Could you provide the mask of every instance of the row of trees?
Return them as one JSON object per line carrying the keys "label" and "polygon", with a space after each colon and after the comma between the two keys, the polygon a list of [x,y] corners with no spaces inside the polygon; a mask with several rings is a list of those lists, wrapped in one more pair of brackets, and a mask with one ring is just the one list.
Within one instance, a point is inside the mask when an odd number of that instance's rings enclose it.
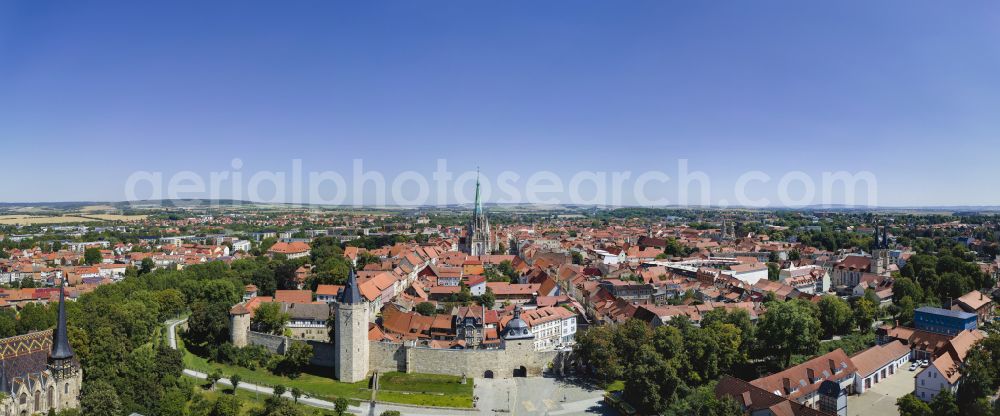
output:
{"label": "row of trees", "polygon": [[[727,374],[749,379],[790,366],[795,358],[815,356],[820,350],[820,339],[825,335],[846,335],[857,331],[870,333],[876,308],[868,298],[856,299],[853,308],[848,302],[829,295],[816,304],[803,300],[766,302],[767,313],[754,326],[745,310],[715,309],[703,315],[701,327],[696,327],[685,317],[675,317],[666,325],[652,328],[644,322],[633,319],[619,325],[595,326],[578,336],[575,351],[593,377],[604,383],[619,380],[625,380],[624,398],[644,413],[675,413],[694,405],[685,398]],[[851,334],[843,346],[858,350],[868,347],[873,339],[869,336],[858,338]]]}
{"label": "row of trees", "polygon": [[[258,347],[236,348],[229,343],[228,311],[241,297],[243,285],[262,278],[261,270],[271,271],[271,279],[278,279],[275,273],[287,260],[246,259],[233,262],[232,266],[219,262],[190,266],[182,270],[159,270],[131,276],[116,284],[103,286],[67,304],[70,341],[83,367],[85,379],[81,398],[83,414],[100,416],[136,413],[151,415],[183,415],[185,408],[192,409],[188,414],[201,415],[229,414],[222,409],[231,409],[233,399],[208,400],[197,393],[191,381],[180,378],[183,367],[181,352],[167,347],[160,332],[163,322],[190,309],[189,329],[184,335],[187,347],[217,361],[252,367],[266,367],[279,374],[295,376],[308,364],[313,352],[308,344],[294,343],[286,355],[274,355]],[[29,305],[16,321],[0,312],[0,330],[16,333],[54,326],[55,311],[53,306]]]}
{"label": "row of trees", "polygon": [[720,312],[706,318],[708,322],[703,328],[697,328],[682,320],[655,329],[638,320],[630,320],[620,325],[605,325],[592,328],[578,337],[576,351],[581,360],[586,364],[590,375],[605,384],[624,379],[623,398],[642,414],[729,415],[741,414],[739,407],[732,401],[715,399],[713,382],[722,374],[731,372],[746,361],[745,351],[740,348],[750,327],[748,314],[737,312],[730,314]]}

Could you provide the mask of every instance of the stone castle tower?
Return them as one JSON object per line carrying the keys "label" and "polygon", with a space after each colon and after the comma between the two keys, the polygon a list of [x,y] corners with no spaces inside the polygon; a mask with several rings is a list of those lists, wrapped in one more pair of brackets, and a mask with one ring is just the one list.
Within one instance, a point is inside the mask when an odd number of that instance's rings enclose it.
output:
{"label": "stone castle tower", "polygon": [[477,170],[477,177],[474,209],[472,218],[468,227],[463,246],[463,251],[473,256],[487,255],[492,254],[496,247],[491,231],[488,219],[483,208],[480,193],[480,184]]}
{"label": "stone castle tower", "polygon": [[352,269],[345,286],[338,295],[334,333],[334,340],[336,352],[335,363],[335,373],[340,382],[356,382],[366,379],[369,371],[369,342],[368,337],[369,311],[368,306],[360,294],[355,273]]}
{"label": "stone castle tower", "polygon": [[238,304],[230,310],[230,341],[234,346],[239,348],[246,347],[249,343],[249,333],[251,326],[252,317],[249,310],[242,304]]}

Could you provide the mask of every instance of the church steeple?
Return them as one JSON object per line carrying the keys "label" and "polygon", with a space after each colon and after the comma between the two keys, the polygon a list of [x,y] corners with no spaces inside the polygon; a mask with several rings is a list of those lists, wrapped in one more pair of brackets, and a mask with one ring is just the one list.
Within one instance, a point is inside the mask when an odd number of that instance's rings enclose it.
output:
{"label": "church steeple", "polygon": [[479,168],[477,167],[476,187],[475,194],[475,203],[473,215],[474,219],[482,215],[483,210],[482,209],[482,204],[480,194],[480,185],[479,172]]}
{"label": "church steeple", "polygon": [[362,301],[356,277],[355,271],[351,269],[346,283],[338,297],[338,302],[345,304],[360,304]]}
{"label": "church steeple", "polygon": [[60,283],[60,294],[58,310],[58,320],[56,329],[53,335],[53,345],[51,353],[52,360],[66,360],[73,357],[73,352],[68,340],[65,306],[65,285],[64,281]]}
{"label": "church steeple", "polygon": [[474,207],[472,215],[463,244],[462,251],[474,256],[486,255],[491,254],[495,247],[488,220],[483,205],[479,172],[477,167],[476,187]]}

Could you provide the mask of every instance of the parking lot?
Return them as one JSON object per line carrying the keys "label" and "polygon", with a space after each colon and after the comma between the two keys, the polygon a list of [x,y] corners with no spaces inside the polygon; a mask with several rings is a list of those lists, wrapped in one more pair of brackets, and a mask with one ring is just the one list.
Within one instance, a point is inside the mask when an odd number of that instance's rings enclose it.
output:
{"label": "parking lot", "polygon": [[896,399],[914,391],[914,378],[923,368],[919,368],[912,372],[908,370],[909,363],[902,370],[874,385],[862,395],[853,395],[848,397],[848,414],[852,416],[857,415],[899,415],[898,410],[895,404]]}

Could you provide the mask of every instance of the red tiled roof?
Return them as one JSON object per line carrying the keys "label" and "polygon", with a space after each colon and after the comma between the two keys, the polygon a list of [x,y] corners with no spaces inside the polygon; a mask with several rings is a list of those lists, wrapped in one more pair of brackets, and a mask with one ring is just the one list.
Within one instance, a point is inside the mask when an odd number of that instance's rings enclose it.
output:
{"label": "red tiled roof", "polygon": [[308,303],[312,302],[312,293],[307,290],[276,290],[274,298],[276,302],[297,303]]}

